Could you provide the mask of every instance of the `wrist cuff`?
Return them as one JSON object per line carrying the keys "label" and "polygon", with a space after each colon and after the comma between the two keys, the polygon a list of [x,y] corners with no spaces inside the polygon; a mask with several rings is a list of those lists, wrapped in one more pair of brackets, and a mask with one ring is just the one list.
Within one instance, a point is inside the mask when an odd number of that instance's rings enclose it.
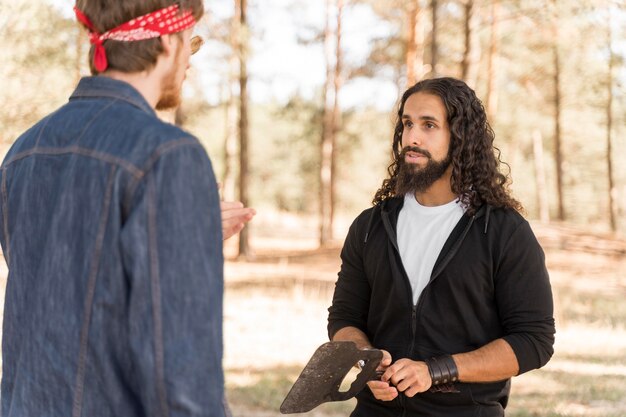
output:
{"label": "wrist cuff", "polygon": [[458,370],[454,361],[451,355],[444,355],[424,360],[428,367],[432,382],[432,386],[435,386],[455,382],[458,380]]}

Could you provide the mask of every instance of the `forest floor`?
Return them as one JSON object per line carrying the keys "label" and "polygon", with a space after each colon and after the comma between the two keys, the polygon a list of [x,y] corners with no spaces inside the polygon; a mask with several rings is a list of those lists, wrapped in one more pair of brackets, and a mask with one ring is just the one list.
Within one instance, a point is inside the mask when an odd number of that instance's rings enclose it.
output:
{"label": "forest floor", "polygon": [[[246,262],[231,260],[237,240],[226,241],[224,324],[224,360],[227,394],[234,417],[278,417],[280,404],[309,358],[318,346],[327,341],[326,318],[340,262],[339,255],[341,240],[322,250],[316,247],[314,220],[306,222],[280,214],[270,222],[255,220],[252,243],[255,253],[254,260]],[[507,412],[508,417],[626,417],[626,269],[626,239],[569,226],[533,224],[533,228],[544,248],[554,293],[557,328],[555,354],[547,366],[513,379],[511,396]],[[353,399],[345,402],[325,404],[308,413],[294,416],[325,417],[347,416],[354,405]],[[4,305],[5,265],[0,266],[0,305]]]}
{"label": "forest floor", "polygon": [[[533,224],[533,228],[544,248],[554,294],[557,329],[555,353],[551,361],[543,368],[514,378],[507,416],[516,417],[563,417],[568,416],[625,417],[626,410],[626,239],[564,225],[548,225]],[[225,268],[226,283],[225,298],[225,364],[227,393],[234,417],[278,417],[280,404],[309,358],[318,346],[327,341],[326,326],[327,312],[340,263],[339,256],[341,241],[325,249],[317,249],[314,238],[257,238],[253,242],[256,253],[255,260],[250,262],[227,261]],[[308,413],[295,416],[326,417],[347,416],[354,405],[354,399],[346,402],[325,404]],[[227,251],[233,251],[233,241]]]}

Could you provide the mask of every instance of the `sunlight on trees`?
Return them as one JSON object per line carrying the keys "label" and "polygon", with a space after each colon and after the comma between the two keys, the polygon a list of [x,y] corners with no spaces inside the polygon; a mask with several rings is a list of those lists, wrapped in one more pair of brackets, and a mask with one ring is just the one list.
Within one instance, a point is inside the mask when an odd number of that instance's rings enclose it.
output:
{"label": "sunlight on trees", "polygon": [[[341,98],[351,85],[397,85],[396,96],[417,79],[433,74],[435,61],[437,74],[465,78],[482,98],[494,128],[503,159],[511,165],[514,193],[525,204],[529,218],[564,220],[626,232],[626,86],[626,9],[622,2],[607,0],[535,0],[502,2],[498,0],[353,0],[341,2],[340,21],[349,29],[351,20],[366,9],[385,29],[369,42],[369,55],[355,61],[349,30],[337,41],[337,3],[333,3],[329,81],[305,86],[318,92],[312,96],[294,90],[289,101],[257,100],[248,103],[248,158],[239,159],[241,145],[236,142],[237,123],[245,109],[239,93],[253,93],[256,85],[275,85],[276,80],[254,73],[259,61],[273,59],[263,55],[266,28],[259,16],[273,8],[290,17],[303,40],[297,47],[316,55],[323,63],[324,20],[297,10],[324,10],[325,0],[316,5],[304,0],[272,1],[265,4],[251,1],[245,31],[251,42],[242,65],[235,5],[207,4],[208,16],[197,29],[209,38],[201,68],[222,68],[217,72],[197,71],[189,77],[182,111],[184,127],[196,134],[208,149],[226,196],[236,197],[241,186],[238,179],[241,162],[249,158],[246,179],[251,206],[320,216],[326,238],[333,237],[331,218],[351,217],[366,206],[387,171],[394,107],[382,111],[374,100],[349,109]],[[0,118],[2,146],[6,149],[19,133],[66,100],[80,74],[86,75],[86,39],[75,22],[51,3],[1,0],[0,29],[4,58],[0,71],[2,81]],[[320,139],[334,132],[332,153],[320,155]],[[221,103],[209,102],[208,97],[221,97]],[[333,56],[339,44],[344,55]],[[332,173],[325,183],[321,171]],[[221,91],[208,91],[216,85]]]}

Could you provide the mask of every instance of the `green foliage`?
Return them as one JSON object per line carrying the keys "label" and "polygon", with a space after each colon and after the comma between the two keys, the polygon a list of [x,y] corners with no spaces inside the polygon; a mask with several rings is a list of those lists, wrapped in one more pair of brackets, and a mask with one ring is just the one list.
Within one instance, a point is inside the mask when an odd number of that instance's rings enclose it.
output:
{"label": "green foliage", "polygon": [[[316,209],[318,191],[319,143],[321,135],[320,111],[314,103],[295,96],[284,107],[276,104],[262,105],[253,105],[250,111],[250,134],[251,176],[250,181],[252,205],[256,207],[273,207],[281,210],[313,213]],[[213,161],[218,181],[222,179],[224,170],[225,106],[210,107],[196,102],[195,106],[185,105],[187,115],[186,128],[202,139]]]}
{"label": "green foliage", "polygon": [[[276,367],[269,370],[252,370],[247,373],[252,382],[244,385],[239,384],[229,383],[229,375],[234,376],[239,372],[228,372],[226,385],[227,397],[232,404],[236,404],[237,407],[242,406],[255,410],[278,410],[288,392],[299,374],[301,370],[299,366],[295,367]],[[325,416],[340,415],[348,415],[354,408],[355,404],[355,400],[326,403],[316,407],[315,411]],[[342,387],[343,390],[349,387]]]}
{"label": "green foliage", "polygon": [[0,116],[0,143],[10,143],[23,131],[38,120],[55,109],[66,100],[76,79],[76,63],[75,46],[78,33],[78,26],[61,16],[57,11],[45,2],[13,2],[6,0],[0,0],[2,11],[2,26],[0,26],[0,42],[3,46],[3,63],[0,67],[0,77],[2,84],[0,91],[0,101],[4,103]]}
{"label": "green foliage", "polygon": [[[262,189],[272,193],[273,206],[281,210],[305,212],[314,212],[317,207],[319,188],[318,174],[320,162],[319,143],[321,139],[321,110],[314,102],[306,101],[299,97],[294,97],[283,107],[276,107],[259,123],[261,127],[255,137],[255,151],[260,153],[264,151],[268,153],[255,165],[258,173],[258,186]],[[274,139],[274,146],[269,147],[264,144],[266,135]]]}
{"label": "green foliage", "polygon": [[343,128],[338,137],[339,167],[339,175],[337,188],[339,212],[355,215],[369,206],[377,189],[381,186],[383,179],[387,177],[387,168],[391,161],[391,151],[392,135],[394,122],[391,113],[382,113],[374,109],[367,108],[359,111],[348,112],[345,116]]}
{"label": "green foliage", "polygon": [[[554,153],[554,85],[553,44],[558,47],[561,64],[562,123],[565,207],[568,220],[580,223],[605,224],[608,212],[607,147],[606,116],[608,56],[607,31],[608,11],[605,4],[592,0],[576,1],[514,0],[501,2],[497,73],[498,113],[492,122],[503,159],[511,165],[514,193],[526,207],[530,218],[538,215],[536,181],[532,137],[535,131],[542,133],[547,184],[552,214],[556,212],[556,187]],[[0,113],[0,143],[10,144],[22,131],[66,101],[86,62],[86,35],[73,20],[62,16],[46,2],[34,2],[1,0],[0,41],[3,46],[3,64],[0,68],[2,109]],[[319,190],[318,182],[321,99],[319,95],[310,99],[295,94],[288,103],[253,103],[250,113],[252,201],[254,205],[299,212],[316,213]],[[341,213],[353,214],[368,205],[372,195],[387,173],[393,108],[383,111],[345,108],[337,142],[337,207]],[[405,70],[406,0],[359,0],[359,7],[369,7],[390,30],[389,36],[372,40],[368,60],[360,63],[351,62],[351,75],[392,80],[401,86]],[[612,11],[614,47],[613,164],[621,219],[626,215],[626,134],[626,76],[624,64],[626,10]],[[185,99],[186,127],[198,136],[211,155],[218,178],[222,179],[224,166],[225,108],[208,104],[197,86],[193,98]],[[463,34],[464,16],[461,1],[439,1],[439,65],[446,75],[459,76],[464,44]],[[490,37],[490,1],[476,0],[478,31],[481,47],[480,71],[475,88],[480,98],[487,96],[487,66]],[[216,42],[228,42],[230,29],[226,21],[199,28]],[[426,60],[428,64],[430,19],[427,1],[419,1],[426,14]],[[554,19],[558,19],[559,39],[554,38]],[[626,222],[621,220],[621,230],[626,232]],[[223,54],[228,55],[231,50],[224,46]],[[343,19],[351,19],[347,10]]]}
{"label": "green foliage", "polygon": [[[286,211],[316,213],[319,190],[319,174],[320,158],[319,143],[321,139],[321,110],[316,103],[296,96],[283,106],[275,104],[253,106],[250,132],[252,161],[251,176],[252,204],[256,207],[271,207]],[[375,192],[387,174],[386,169],[390,162],[392,120],[391,116],[372,109],[344,113],[343,127],[338,135],[337,154],[338,171],[337,182],[337,207],[340,213],[354,214],[368,207]],[[184,107],[187,118],[184,127],[201,138],[213,161],[218,181],[222,179],[223,167],[225,110],[223,106],[212,107],[196,103],[186,103]]]}
{"label": "green foliage", "polygon": [[[558,393],[548,390],[537,389],[530,392],[514,393],[510,406],[507,410],[507,415],[518,417],[560,417],[588,415],[592,416],[601,415],[605,417],[618,417],[623,416],[623,409],[620,405],[621,400],[626,396],[626,391],[625,387],[626,377],[622,375],[605,375],[590,379],[590,375],[578,374],[571,372],[540,370],[534,372],[533,376],[539,378],[542,386],[559,386]],[[594,408],[600,409],[601,414],[593,413]],[[605,404],[605,411],[602,410],[602,404]],[[577,364],[584,365],[583,361]]]}

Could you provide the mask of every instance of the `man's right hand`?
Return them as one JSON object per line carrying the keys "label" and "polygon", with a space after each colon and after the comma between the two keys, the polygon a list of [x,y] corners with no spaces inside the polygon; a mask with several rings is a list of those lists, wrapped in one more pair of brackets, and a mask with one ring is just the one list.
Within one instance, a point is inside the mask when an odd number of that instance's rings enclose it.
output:
{"label": "man's right hand", "polygon": [[253,218],[256,213],[254,209],[245,207],[241,202],[229,202],[221,201],[220,203],[222,222],[223,240],[225,240],[240,232],[244,228],[245,224]]}
{"label": "man's right hand", "polygon": [[[398,391],[396,387],[392,385],[388,382],[378,381],[369,381],[367,384],[372,392],[375,398],[382,401],[390,401],[394,399],[398,396]],[[376,370],[383,372],[390,366],[392,362],[392,358],[389,352],[382,350],[383,354],[383,357],[380,364]]]}

